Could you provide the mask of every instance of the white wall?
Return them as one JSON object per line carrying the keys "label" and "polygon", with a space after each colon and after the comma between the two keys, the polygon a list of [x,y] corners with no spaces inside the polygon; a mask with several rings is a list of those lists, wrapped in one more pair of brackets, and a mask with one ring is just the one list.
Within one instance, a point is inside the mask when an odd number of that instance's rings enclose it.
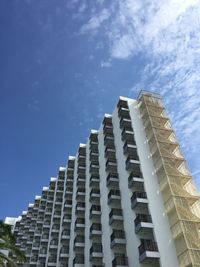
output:
{"label": "white wall", "polygon": [[160,254],[160,261],[162,267],[177,267],[179,266],[177,258],[173,239],[172,238],[171,232],[164,206],[156,175],[154,171],[154,167],[152,159],[150,155],[149,147],[146,138],[145,132],[137,103],[137,101],[131,99],[128,101],[130,109],[130,113],[132,120],[138,152],[139,157],[144,178],[144,182],[147,195],[149,202],[149,208],[154,226],[154,231]]}

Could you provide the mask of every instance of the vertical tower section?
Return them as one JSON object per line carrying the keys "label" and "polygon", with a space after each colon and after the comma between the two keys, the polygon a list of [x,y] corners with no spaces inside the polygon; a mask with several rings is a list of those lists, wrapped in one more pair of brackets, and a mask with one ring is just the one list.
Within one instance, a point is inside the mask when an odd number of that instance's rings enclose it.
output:
{"label": "vertical tower section", "polygon": [[87,266],[103,266],[102,260],[103,256],[102,240],[101,233],[102,229],[101,222],[101,216],[100,193],[100,185],[99,180],[100,182],[99,169],[99,159],[98,136],[98,131],[92,130],[89,139],[89,178],[89,190],[88,194],[89,202],[89,223],[88,227],[89,231],[89,244],[90,242],[89,251],[89,258],[90,264]]}
{"label": "vertical tower section", "polygon": [[76,158],[75,163],[75,178],[74,176],[75,182],[73,192],[73,201],[72,199],[73,206],[72,213],[71,240],[70,239],[71,244],[69,262],[69,266],[84,266],[85,260],[84,254],[85,240],[85,191],[86,169],[86,144],[80,144]]}
{"label": "vertical tower section", "polygon": [[56,266],[64,267],[68,266],[69,257],[70,237],[71,235],[70,230],[71,226],[72,208],[72,195],[73,191],[74,173],[74,165],[75,157],[69,156],[67,167],[63,175],[59,175],[57,190],[59,193],[63,192],[62,198],[63,198],[61,209],[61,217],[59,235],[59,240],[57,257],[57,261]]}
{"label": "vertical tower section", "polygon": [[176,247],[176,251],[180,267],[200,267],[200,215],[199,210],[200,202],[200,198],[193,184],[191,175],[188,169],[169,119],[166,114],[164,106],[159,95],[143,91],[142,91],[138,97],[139,107],[144,127],[156,173],[162,194],[164,204],[168,218],[173,239]]}

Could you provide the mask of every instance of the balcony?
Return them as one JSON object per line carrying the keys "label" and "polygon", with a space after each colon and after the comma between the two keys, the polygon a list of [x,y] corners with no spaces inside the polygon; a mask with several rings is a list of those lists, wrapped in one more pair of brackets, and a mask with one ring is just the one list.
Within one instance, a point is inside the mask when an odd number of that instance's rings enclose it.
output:
{"label": "balcony", "polygon": [[101,216],[101,206],[97,205],[92,205],[90,209],[90,219],[93,218],[97,218]]}
{"label": "balcony", "polygon": [[116,174],[117,170],[117,161],[115,160],[108,159],[106,162],[106,171],[109,172],[115,172]]}
{"label": "balcony", "polygon": [[58,186],[57,189],[57,193],[62,193],[64,189],[62,186]]}
{"label": "balcony", "polygon": [[119,107],[118,112],[119,117],[122,118],[122,117],[125,118],[130,118],[129,108],[127,107]]}
{"label": "balcony", "polygon": [[114,135],[112,134],[106,134],[104,137],[104,145],[107,147],[114,147]]}
{"label": "balcony", "polygon": [[149,235],[147,234],[152,233],[153,225],[152,220],[150,215],[142,214],[138,214],[135,219],[134,221],[135,225],[135,232],[138,233],[142,234],[143,235]]}
{"label": "balcony", "polygon": [[128,258],[124,255],[123,254],[119,256],[115,256],[115,257],[112,262],[112,267],[128,267]]}
{"label": "balcony", "polygon": [[85,155],[81,155],[79,154],[78,158],[78,162],[79,164],[84,163],[85,163],[86,157]]}
{"label": "balcony", "polygon": [[66,200],[64,206],[64,208],[69,209],[71,210],[72,206],[72,200]]}
{"label": "balcony", "polygon": [[120,97],[120,98],[117,105],[118,109],[124,108],[128,108],[128,104],[127,100],[125,100]]}
{"label": "balcony", "polygon": [[113,134],[113,127],[112,123],[113,122],[104,124],[103,131],[104,129],[104,134]]}
{"label": "balcony", "polygon": [[129,177],[128,180],[128,184],[129,188],[135,191],[143,191],[144,187],[144,180],[141,172],[140,171],[136,172],[137,171],[133,172],[132,172]]}
{"label": "balcony", "polygon": [[65,246],[63,246],[60,250],[60,258],[64,258],[69,257],[69,247]]}
{"label": "balcony", "polygon": [[99,170],[99,163],[97,162],[92,162],[90,165],[90,173],[95,174],[97,174],[98,176]]}
{"label": "balcony", "polygon": [[90,201],[95,201],[100,199],[100,190],[95,188],[93,188],[90,193]]}
{"label": "balcony", "polygon": [[[41,249],[43,250],[40,250],[39,254],[39,258],[44,258],[46,259],[47,255],[47,250],[45,249]],[[42,259],[40,259],[40,260],[41,260]]]}
{"label": "balcony", "polygon": [[66,181],[66,185],[71,184],[72,185],[73,184],[74,176],[72,175],[68,175]]}
{"label": "balcony", "polygon": [[84,255],[82,254],[76,254],[76,255],[73,261],[73,266],[76,267],[85,267],[84,262]]}
{"label": "balcony", "polygon": [[77,202],[79,200],[84,200],[85,198],[85,188],[78,188],[77,192],[76,193],[76,198]]}
{"label": "balcony", "polygon": [[30,264],[35,264],[36,266],[38,258],[35,254],[35,256],[32,256],[30,260]]}
{"label": "balcony", "polygon": [[77,172],[79,174],[85,174],[86,169],[85,166],[82,166],[78,165]]}
{"label": "balcony", "polygon": [[[35,230],[35,231],[34,235],[38,237],[40,237],[41,236],[42,230]],[[23,239],[26,237],[22,236],[22,240]]]}
{"label": "balcony", "polygon": [[50,228],[50,224],[51,222],[50,221],[46,221],[45,223],[44,221],[43,228]]}
{"label": "balcony", "polygon": [[32,250],[39,250],[40,247],[40,243],[33,243]]}
{"label": "balcony", "polygon": [[76,211],[75,212],[77,216],[77,214],[81,214],[85,213],[85,202],[78,202],[76,205]]}
{"label": "balcony", "polygon": [[136,169],[140,168],[139,156],[138,158],[137,154],[133,155],[133,154],[127,158],[126,163],[126,169],[129,171],[134,171]]}
{"label": "balcony", "polygon": [[79,155],[83,155],[84,157],[86,154],[86,146],[84,145],[80,145],[78,151]]}
{"label": "balcony", "polygon": [[73,192],[73,187],[71,187],[67,186],[66,189],[66,194],[70,195],[71,194],[72,196]]}
{"label": "balcony", "polygon": [[98,259],[102,259],[103,256],[102,245],[98,243],[93,243],[90,249],[90,261],[92,261]]}
{"label": "balcony", "polygon": [[134,133],[132,128],[128,129],[125,128],[123,129],[121,134],[122,138],[123,141],[127,141],[129,143],[133,145],[136,145],[134,137]]}
{"label": "balcony", "polygon": [[112,234],[111,235],[111,243],[110,247],[113,248],[113,247],[117,247],[119,248],[124,247],[124,246],[126,243],[125,232],[121,230],[114,230]]}
{"label": "balcony", "polygon": [[107,177],[107,187],[118,187],[119,185],[119,181],[118,174],[116,173],[110,173]]}
{"label": "balcony", "polygon": [[91,187],[95,187],[99,186],[99,182],[100,180],[98,175],[92,175],[90,178],[90,185]]}
{"label": "balcony", "polygon": [[53,215],[53,218],[58,218],[58,220],[61,216],[61,210],[59,211],[55,211]]}
{"label": "balcony", "polygon": [[77,218],[75,222],[75,231],[79,231],[84,232],[85,226],[85,219],[83,218]]}
{"label": "balcony", "polygon": [[98,142],[96,141],[90,141],[90,147],[91,151],[98,153]]}
{"label": "balcony", "polygon": [[77,235],[75,239],[74,240],[74,250],[84,249],[85,245],[85,240],[84,236],[80,235]]}
{"label": "balcony", "polygon": [[47,234],[43,234],[41,240],[41,242],[48,242],[49,238],[49,235]]}
{"label": "balcony", "polygon": [[109,224],[115,226],[121,225],[123,222],[123,214],[121,209],[112,209],[109,214]]}
{"label": "balcony", "polygon": [[48,266],[56,266],[56,263],[57,259],[56,255],[51,255],[53,256],[50,255],[48,259]]}
{"label": "balcony", "polygon": [[148,202],[146,192],[143,192],[138,191],[134,192],[131,198],[131,205],[132,209],[143,211],[145,208],[146,210],[148,206]]}
{"label": "balcony", "polygon": [[99,159],[99,153],[98,153],[91,151],[90,154],[90,160],[93,161],[98,161]]}
{"label": "balcony", "polygon": [[51,240],[50,244],[50,248],[53,249],[57,249],[58,245],[58,240],[56,239],[52,239],[54,240]]}
{"label": "balcony", "polygon": [[85,186],[85,177],[80,177],[80,175],[77,179],[77,187],[84,188]]}
{"label": "balcony", "polygon": [[63,218],[63,223],[71,223],[71,214],[67,215],[66,214]]}
{"label": "balcony", "polygon": [[116,158],[116,152],[115,148],[112,148],[106,147],[105,152],[105,157],[112,160],[112,159],[115,160]]}
{"label": "balcony", "polygon": [[157,243],[151,240],[149,240],[141,239],[141,244],[138,248],[139,252],[139,261],[142,263],[148,262],[149,264],[154,262],[158,260],[160,257],[160,255],[158,251]]}
{"label": "balcony", "polygon": [[73,176],[74,174],[74,167],[70,166],[72,167],[68,166],[67,171],[67,178],[69,176]]}
{"label": "balcony", "polygon": [[132,127],[131,119],[129,118],[121,118],[120,121],[120,128],[122,129],[126,128],[127,129],[133,128]]}
{"label": "balcony", "polygon": [[137,156],[137,149],[136,144],[135,144],[132,142],[128,142],[126,141],[123,146],[123,150],[125,155],[129,155],[136,154]]}
{"label": "balcony", "polygon": [[85,182],[86,178],[85,174],[79,174],[77,177],[77,181],[84,182]]}
{"label": "balcony", "polygon": [[58,224],[54,224],[52,227],[52,232],[55,233],[59,233],[60,229],[60,226]]}
{"label": "balcony", "polygon": [[92,238],[92,236],[96,236],[99,237],[97,236],[101,237],[102,233],[102,227],[100,223],[93,223],[90,228],[90,238]]}
{"label": "balcony", "polygon": [[115,191],[115,189],[111,189],[109,193],[108,194],[108,204],[116,203],[120,203],[119,202],[121,199],[120,190],[116,189]]}
{"label": "balcony", "polygon": [[70,229],[66,230],[68,229],[64,230],[63,231],[61,236],[61,240],[71,239],[70,238]]}

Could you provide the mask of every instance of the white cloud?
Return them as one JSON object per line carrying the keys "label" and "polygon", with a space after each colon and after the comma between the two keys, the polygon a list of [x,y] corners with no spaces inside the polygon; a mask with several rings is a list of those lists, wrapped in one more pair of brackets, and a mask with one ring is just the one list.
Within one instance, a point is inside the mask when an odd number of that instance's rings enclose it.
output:
{"label": "white cloud", "polygon": [[103,22],[107,20],[110,16],[110,14],[108,10],[107,9],[103,9],[99,14],[96,14],[91,17],[87,23],[82,26],[80,32],[83,33],[84,33],[91,30],[95,30],[100,27]]}
{"label": "white cloud", "polygon": [[28,109],[34,111],[39,111],[40,109],[39,105],[39,101],[36,99],[34,100],[33,100],[27,104]]}
{"label": "white cloud", "polygon": [[109,9],[111,16],[107,10],[103,17],[96,15],[90,19],[88,23],[83,26],[83,32],[101,29],[102,22],[105,22],[104,27],[104,45],[108,46],[110,50],[109,57],[122,60],[131,59],[135,56],[140,55],[143,59],[142,63],[144,67],[140,69],[140,82],[134,85],[129,92],[130,96],[141,88],[152,91],[156,91],[164,97],[168,112],[171,118],[181,144],[189,159],[192,154],[193,171],[199,168],[200,134],[200,51],[199,33],[200,23],[200,0],[122,0],[118,0]]}
{"label": "white cloud", "polygon": [[111,62],[109,61],[101,61],[101,64],[100,64],[102,68],[107,68],[111,67]]}
{"label": "white cloud", "polygon": [[87,7],[85,3],[84,3],[81,5],[80,6],[78,9],[78,13],[83,13],[85,11],[86,7]]}
{"label": "white cloud", "polygon": [[[189,1],[185,0],[162,0],[164,1],[146,0],[142,1],[138,0],[127,0],[119,3],[119,11],[114,12],[115,16],[111,23],[111,27],[109,27],[108,32],[111,54],[115,58],[124,59],[136,54],[152,45],[154,53],[164,52],[165,50],[170,51],[174,49],[173,41],[180,37],[179,34],[179,28],[181,28],[181,22],[184,18],[185,14],[189,15],[189,21],[187,22],[185,31],[189,28],[191,31],[191,24],[197,24],[194,16],[192,20],[191,12],[196,13],[196,19],[199,19],[198,13],[196,12],[199,7],[199,0],[193,0]],[[189,41],[189,39],[185,39],[185,43]],[[168,42],[169,37],[172,42]]]}

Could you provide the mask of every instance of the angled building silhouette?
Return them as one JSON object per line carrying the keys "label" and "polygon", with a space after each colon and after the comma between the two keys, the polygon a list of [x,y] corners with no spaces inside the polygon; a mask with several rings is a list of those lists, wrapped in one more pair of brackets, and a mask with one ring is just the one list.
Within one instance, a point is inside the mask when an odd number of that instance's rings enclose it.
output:
{"label": "angled building silhouette", "polygon": [[137,100],[121,97],[112,115],[106,114],[98,131],[91,131],[87,144],[80,144],[76,157],[69,157],[66,167],[59,169],[57,178],[51,178],[49,186],[43,188],[41,196],[36,196],[34,204],[30,204],[26,212],[22,214],[21,219],[15,225],[14,230],[17,240],[17,245],[26,254],[27,262],[24,266],[39,267],[53,266],[64,267],[70,266],[83,267],[97,266],[116,267],[147,267],[200,267],[200,199],[172,128],[161,99],[159,95],[142,90]]}

